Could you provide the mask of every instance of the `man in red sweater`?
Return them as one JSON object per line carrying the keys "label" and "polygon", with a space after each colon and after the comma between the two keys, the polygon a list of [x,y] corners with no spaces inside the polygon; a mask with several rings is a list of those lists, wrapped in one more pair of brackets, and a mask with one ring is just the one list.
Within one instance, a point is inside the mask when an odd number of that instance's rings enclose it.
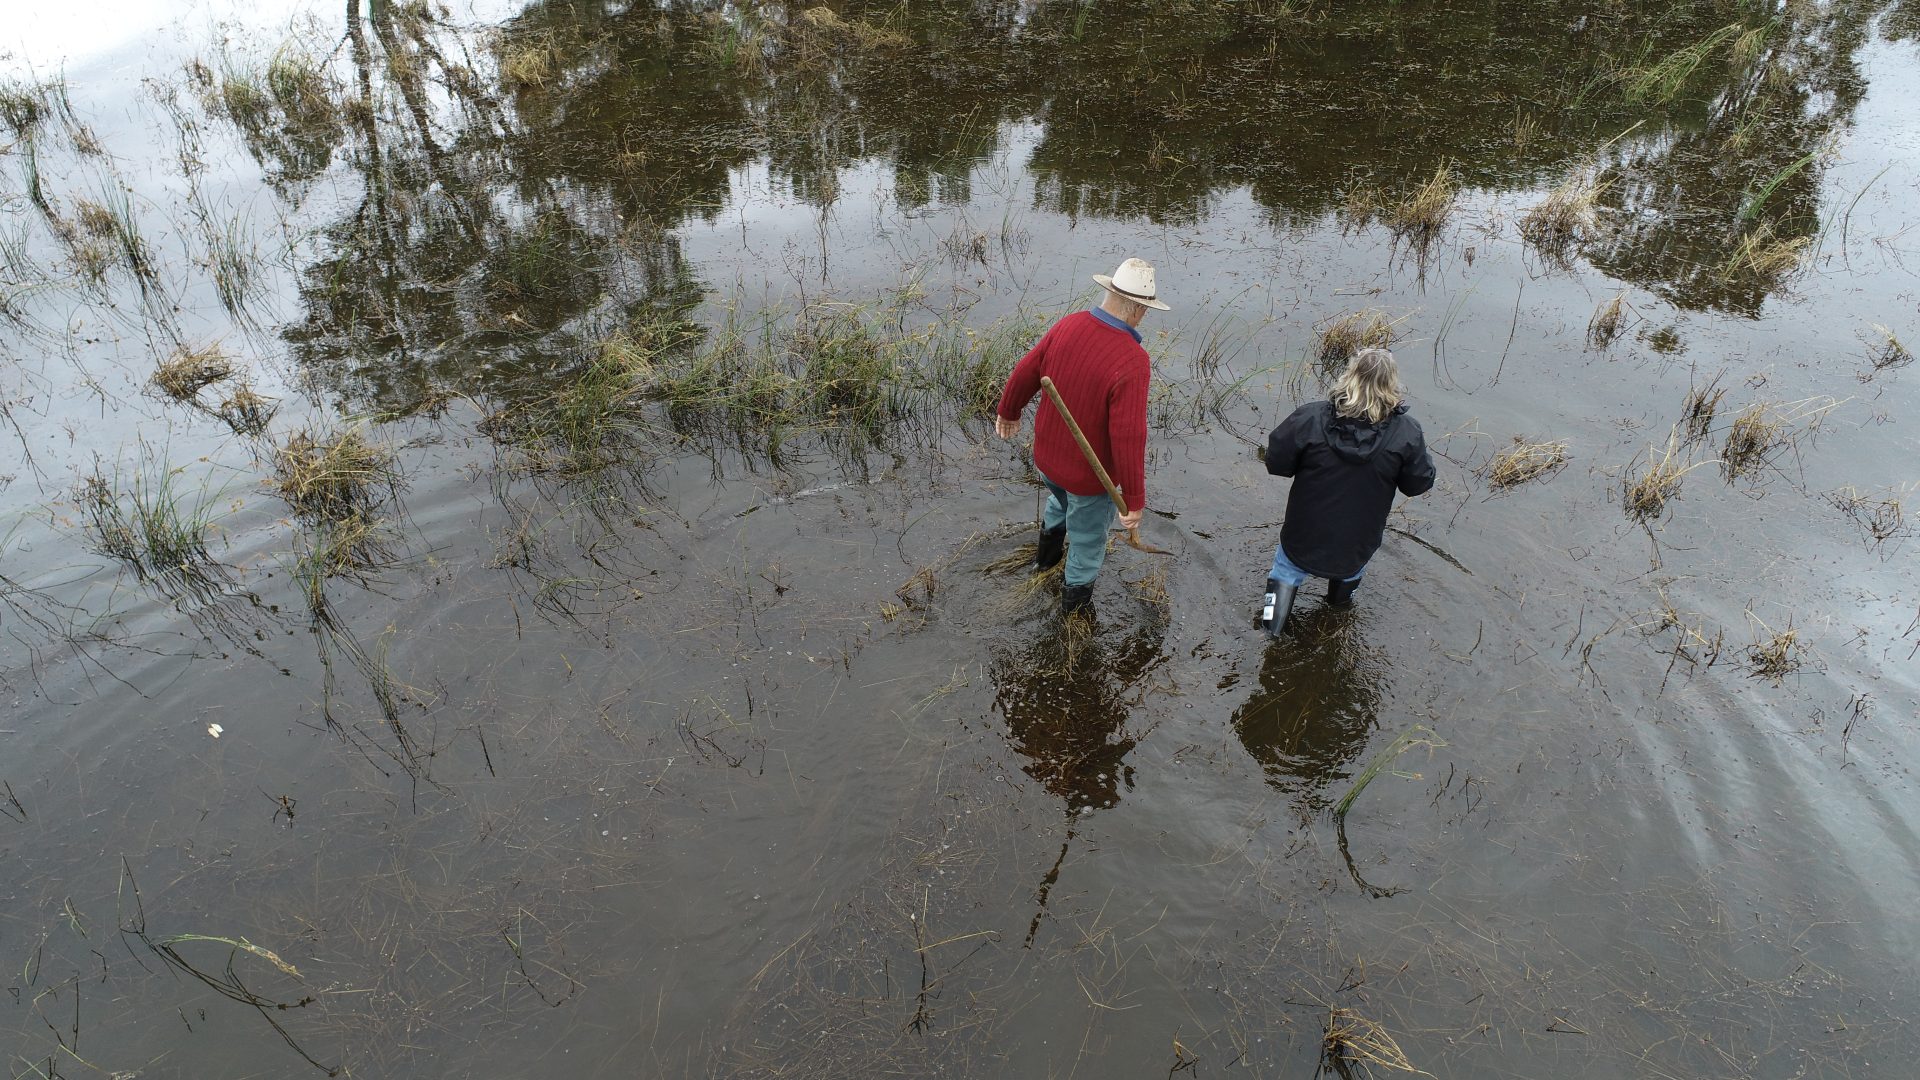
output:
{"label": "man in red sweater", "polygon": [[[1112,276],[1092,275],[1107,292],[1099,308],[1070,315],[1056,323],[1014,367],[997,407],[996,432],[1003,439],[1016,434],[1025,405],[1039,392],[1041,376],[1048,376],[1122,495],[1128,509],[1119,517],[1122,527],[1137,528],[1144,508],[1144,474],[1150,363],[1137,328],[1148,309],[1169,310],[1156,296],[1155,272],[1146,261],[1129,257]],[[1066,558],[1061,611],[1068,614],[1091,609],[1092,584],[1104,560],[1108,531],[1115,514],[1115,506],[1050,401],[1037,406],[1033,462],[1049,492],[1035,568],[1044,571]]]}

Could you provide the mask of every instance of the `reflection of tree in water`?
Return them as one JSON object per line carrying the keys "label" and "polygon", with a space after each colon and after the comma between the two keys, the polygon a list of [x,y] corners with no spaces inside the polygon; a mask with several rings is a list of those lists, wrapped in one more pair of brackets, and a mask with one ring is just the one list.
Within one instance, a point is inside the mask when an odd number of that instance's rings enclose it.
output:
{"label": "reflection of tree in water", "polygon": [[535,3],[494,34],[452,24],[421,4],[349,2],[331,110],[292,94],[281,123],[233,117],[252,148],[283,181],[343,163],[360,177],[303,280],[304,318],[289,332],[296,358],[325,386],[363,405],[401,409],[439,393],[495,389],[526,369],[565,371],[638,304],[683,309],[703,295],[671,230],[726,204],[733,171],[760,159],[797,199],[822,208],[837,200],[839,171],[864,160],[888,164],[901,206],[968,199],[970,180],[1014,123],[1038,128],[1029,167],[1048,211],[1193,222],[1223,193],[1243,187],[1277,220],[1312,220],[1333,211],[1357,181],[1403,193],[1448,161],[1464,185],[1534,185],[1601,153],[1618,232],[1591,252],[1601,267],[1690,304],[1752,310],[1780,275],[1725,272],[1732,252],[1762,229],[1775,244],[1809,236],[1822,175],[1817,161],[1796,167],[1850,116],[1863,90],[1851,59],[1885,1],[1763,14],[1726,0],[1694,5],[1534,3],[1519,17],[1509,5],[1343,4],[1033,0],[739,5],[703,0],[656,4]]}
{"label": "reflection of tree in water", "polygon": [[1268,784],[1292,797],[1304,815],[1326,808],[1340,792],[1328,790],[1349,775],[1348,767],[1362,751],[1374,729],[1389,667],[1385,653],[1357,639],[1358,625],[1349,612],[1320,608],[1295,617],[1292,634],[1268,647],[1253,695],[1233,713],[1232,726],[1246,749],[1262,765]]}
{"label": "reflection of tree in water", "polygon": [[1719,77],[1689,81],[1680,94],[1670,130],[1657,140],[1624,149],[1600,174],[1607,186],[1601,201],[1614,211],[1617,227],[1588,253],[1596,265],[1613,275],[1660,293],[1684,307],[1716,307],[1751,315],[1810,251],[1821,224],[1818,211],[1825,155],[1863,98],[1867,87],[1853,59],[1885,2],[1846,5],[1788,4],[1768,21],[1729,25],[1727,32],[1700,40],[1701,64]]}

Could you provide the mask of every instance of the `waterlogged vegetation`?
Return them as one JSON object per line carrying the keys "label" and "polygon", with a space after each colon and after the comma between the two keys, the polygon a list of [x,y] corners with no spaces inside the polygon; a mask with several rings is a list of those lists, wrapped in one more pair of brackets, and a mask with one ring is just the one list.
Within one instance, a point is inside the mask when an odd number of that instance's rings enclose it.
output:
{"label": "waterlogged vegetation", "polygon": [[[286,25],[199,27],[136,62],[137,82],[53,65],[0,78],[0,558],[0,849],[0,951],[19,1007],[0,1026],[8,1076],[537,1073],[688,1076],[1061,1075],[1152,1068],[1364,1075],[1881,1076],[1916,1050],[1902,1013],[1903,879],[1920,802],[1909,780],[1920,608],[1908,563],[1913,340],[1911,119],[1888,120],[1917,71],[1912,4],[1211,2],[511,4],[503,11],[353,0]],[[1125,254],[1151,257],[1174,310],[1142,325],[1154,364],[1147,529],[1176,556],[1149,560],[1112,542],[1094,621],[1057,617],[1061,570],[1030,574],[1038,477],[989,419],[1011,364]],[[1282,500],[1252,451],[1363,347],[1393,347],[1443,473],[1436,492],[1401,509],[1351,611],[1304,593],[1289,638],[1269,648],[1249,620]]]}

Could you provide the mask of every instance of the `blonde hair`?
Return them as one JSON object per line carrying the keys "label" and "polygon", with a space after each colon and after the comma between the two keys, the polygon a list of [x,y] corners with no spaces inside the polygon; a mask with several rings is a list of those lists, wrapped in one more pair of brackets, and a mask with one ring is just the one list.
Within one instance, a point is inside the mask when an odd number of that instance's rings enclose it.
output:
{"label": "blonde hair", "polygon": [[1366,348],[1357,352],[1351,359],[1329,395],[1337,415],[1362,419],[1372,424],[1378,424],[1386,420],[1403,400],[1396,360],[1391,352],[1382,348]]}

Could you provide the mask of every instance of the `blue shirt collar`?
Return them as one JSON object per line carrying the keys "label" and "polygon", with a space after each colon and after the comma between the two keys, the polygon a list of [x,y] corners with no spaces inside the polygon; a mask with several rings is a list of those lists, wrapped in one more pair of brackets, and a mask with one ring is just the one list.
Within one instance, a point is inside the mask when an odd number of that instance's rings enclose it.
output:
{"label": "blue shirt collar", "polygon": [[1137,344],[1142,342],[1142,336],[1135,327],[1130,326],[1124,321],[1101,308],[1097,307],[1089,311],[1092,315],[1110,326],[1124,331],[1130,335]]}

